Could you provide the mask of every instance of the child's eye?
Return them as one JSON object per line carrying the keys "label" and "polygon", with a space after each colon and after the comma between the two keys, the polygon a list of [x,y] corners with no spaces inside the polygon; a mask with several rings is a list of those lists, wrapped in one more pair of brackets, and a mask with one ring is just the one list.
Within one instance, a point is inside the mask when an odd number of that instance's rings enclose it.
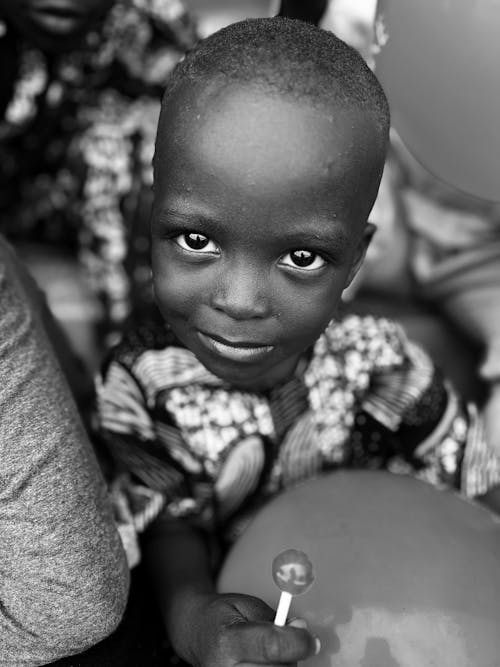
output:
{"label": "child's eye", "polygon": [[280,263],[286,266],[298,269],[309,271],[321,268],[327,263],[318,253],[303,249],[299,249],[290,252],[281,259]]}
{"label": "child's eye", "polygon": [[190,232],[178,235],[174,240],[181,248],[188,251],[202,254],[205,253],[217,253],[218,251],[216,244],[203,234],[196,232]]}

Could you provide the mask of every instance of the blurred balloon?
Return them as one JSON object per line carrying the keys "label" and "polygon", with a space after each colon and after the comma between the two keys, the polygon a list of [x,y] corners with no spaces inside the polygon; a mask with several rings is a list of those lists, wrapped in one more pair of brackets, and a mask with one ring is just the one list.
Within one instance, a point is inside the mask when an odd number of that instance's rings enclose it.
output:
{"label": "blurred balloon", "polygon": [[422,164],[437,177],[474,196],[500,202],[500,78],[497,71],[500,58],[500,0],[379,0],[375,23],[376,72],[389,98],[394,126],[409,149]]}
{"label": "blurred balloon", "polygon": [[305,618],[322,643],[322,653],[302,664],[311,667],[421,667],[435,665],[442,667],[492,667],[500,662],[500,524],[490,512],[447,491],[440,491],[428,484],[408,477],[384,472],[336,472],[304,483],[277,497],[260,512],[227,557],[219,579],[219,591],[255,594],[276,608],[280,591],[273,583],[272,564],[274,557],[285,548],[296,548],[305,552],[313,564],[316,576],[315,585],[306,594],[293,599],[290,615]]}

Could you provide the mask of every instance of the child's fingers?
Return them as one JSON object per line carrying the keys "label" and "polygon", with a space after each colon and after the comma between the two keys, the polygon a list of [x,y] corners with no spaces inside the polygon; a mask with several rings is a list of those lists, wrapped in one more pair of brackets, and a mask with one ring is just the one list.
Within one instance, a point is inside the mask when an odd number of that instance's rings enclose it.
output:
{"label": "child's fingers", "polygon": [[306,620],[301,618],[297,618],[288,619],[287,625],[293,627],[306,630],[308,629],[308,625]]}
{"label": "child's fingers", "polygon": [[225,652],[242,662],[270,665],[277,664],[295,663],[305,659],[319,652],[319,641],[304,629],[287,626],[283,628],[268,624],[260,624],[247,623],[234,625],[226,629],[224,640]]}

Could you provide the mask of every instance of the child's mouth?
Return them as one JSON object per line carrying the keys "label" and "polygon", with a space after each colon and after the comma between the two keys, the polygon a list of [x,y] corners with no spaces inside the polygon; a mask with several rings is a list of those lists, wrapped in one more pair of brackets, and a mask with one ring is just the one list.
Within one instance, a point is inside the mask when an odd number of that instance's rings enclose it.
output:
{"label": "child's mouth", "polygon": [[217,354],[217,355],[233,361],[245,362],[246,361],[251,362],[260,360],[269,354],[275,347],[271,345],[255,344],[248,342],[240,341],[236,342],[222,341],[202,332],[198,332],[198,338],[208,350]]}
{"label": "child's mouth", "polygon": [[77,32],[81,27],[84,22],[84,16],[70,5],[66,4],[56,3],[52,4],[48,3],[44,4],[40,3],[40,5],[35,7],[31,10],[29,15],[32,21],[40,28],[52,34],[67,35]]}

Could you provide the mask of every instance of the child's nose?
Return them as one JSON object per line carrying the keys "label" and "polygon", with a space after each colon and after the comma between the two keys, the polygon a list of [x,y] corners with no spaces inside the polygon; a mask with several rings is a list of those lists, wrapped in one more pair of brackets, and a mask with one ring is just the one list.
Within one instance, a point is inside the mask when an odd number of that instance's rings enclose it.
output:
{"label": "child's nose", "polygon": [[257,318],[263,318],[267,316],[269,306],[264,283],[265,276],[260,268],[246,264],[232,264],[219,274],[212,295],[212,306],[235,320],[243,320]]}

